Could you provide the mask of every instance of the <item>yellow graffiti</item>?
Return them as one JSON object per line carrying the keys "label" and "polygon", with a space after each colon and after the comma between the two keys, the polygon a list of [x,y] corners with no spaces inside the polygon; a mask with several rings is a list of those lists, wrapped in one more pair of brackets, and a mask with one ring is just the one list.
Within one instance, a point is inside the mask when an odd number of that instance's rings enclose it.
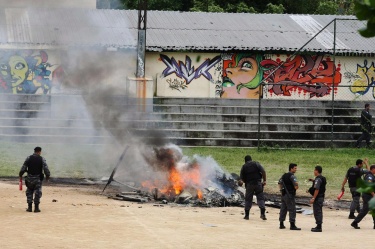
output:
{"label": "yellow graffiti", "polygon": [[369,84],[369,79],[367,75],[367,69],[366,65],[368,63],[365,63],[365,64],[362,68],[360,65],[357,65],[357,71],[356,73],[358,77],[359,78],[355,80],[350,88],[350,90],[354,93],[364,93],[367,91]]}
{"label": "yellow graffiti", "polygon": [[365,65],[361,66],[357,63],[357,71],[355,76],[356,80],[354,81],[352,87],[351,85],[350,89],[354,94],[365,95],[372,87],[372,94],[375,99],[375,62],[372,62],[369,67],[368,64],[367,60],[364,60],[364,64]]}

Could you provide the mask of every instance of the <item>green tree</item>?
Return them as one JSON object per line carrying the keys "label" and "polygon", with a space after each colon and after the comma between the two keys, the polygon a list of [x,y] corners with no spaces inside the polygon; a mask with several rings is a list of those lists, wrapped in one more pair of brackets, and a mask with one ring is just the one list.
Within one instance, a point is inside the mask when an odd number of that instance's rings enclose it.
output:
{"label": "green tree", "polygon": [[369,38],[370,37],[375,37],[375,0],[358,0],[355,4],[355,13],[358,19],[361,20],[367,21],[367,27],[363,29],[359,30],[360,34],[365,37]]}
{"label": "green tree", "polygon": [[246,3],[242,2],[240,2],[237,6],[237,11],[235,12],[240,13],[257,13],[257,12],[254,7],[249,7]]}
{"label": "green tree", "polygon": [[284,6],[282,4],[276,5],[277,4],[268,3],[265,8],[264,13],[268,13],[283,14],[285,10]]}
{"label": "green tree", "polygon": [[207,12],[224,12],[224,9],[218,4],[217,4],[215,0],[193,0],[194,4],[190,11]]}
{"label": "green tree", "polygon": [[338,5],[335,1],[323,0],[325,1],[320,1],[316,10],[315,14],[333,15],[337,14],[338,12]]}

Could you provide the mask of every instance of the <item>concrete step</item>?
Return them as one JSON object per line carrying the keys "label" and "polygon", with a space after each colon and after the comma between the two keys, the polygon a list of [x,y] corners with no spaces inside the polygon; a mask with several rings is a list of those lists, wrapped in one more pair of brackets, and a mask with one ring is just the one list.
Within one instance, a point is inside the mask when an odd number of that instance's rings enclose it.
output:
{"label": "concrete step", "polygon": [[[259,111],[258,106],[223,106],[201,105],[154,105],[153,111],[159,113],[189,113],[202,114],[206,113],[229,114],[254,114],[258,115]],[[332,115],[332,110],[331,108],[323,108],[289,107],[276,107],[268,106],[266,107],[261,107],[261,115],[268,114],[275,114],[275,113],[283,115]],[[353,108],[336,108],[333,112],[334,116],[352,116],[350,115],[356,116],[360,115],[360,110]]]}
{"label": "concrete step", "polygon": [[[220,138],[214,139],[212,138],[208,139],[190,138],[172,137],[168,138],[171,142],[181,146],[203,146],[234,147],[258,147],[258,139],[236,139]],[[284,139],[276,140],[277,139],[267,140],[265,139],[260,141],[260,145],[263,147],[276,147],[286,148],[290,147],[307,148],[328,148],[332,145],[330,140],[288,140]],[[334,147],[343,148],[354,147],[356,141],[348,140],[334,141]]]}
{"label": "concrete step", "polygon": [[[259,100],[255,99],[221,99],[217,98],[213,99],[201,98],[154,98],[153,103],[156,105],[206,105],[229,106],[259,106]],[[297,100],[275,99],[261,99],[261,106],[265,107],[269,106],[278,107],[319,107],[332,108],[332,101],[328,100],[327,101],[317,100]],[[335,107],[348,108],[358,108],[359,110],[363,109],[364,105],[363,101],[335,101],[334,104]]]}

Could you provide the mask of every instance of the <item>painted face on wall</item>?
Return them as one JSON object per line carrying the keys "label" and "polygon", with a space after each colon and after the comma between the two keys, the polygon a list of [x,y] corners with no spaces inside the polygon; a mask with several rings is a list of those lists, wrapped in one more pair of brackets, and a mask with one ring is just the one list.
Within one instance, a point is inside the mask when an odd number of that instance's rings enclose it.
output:
{"label": "painted face on wall", "polygon": [[257,63],[255,59],[251,57],[244,57],[238,61],[237,65],[233,65],[231,62],[225,70],[226,74],[227,75],[223,77],[223,87],[231,87],[236,86],[240,84],[246,84],[251,82],[257,75],[258,69],[259,69]]}
{"label": "painted face on wall", "polygon": [[19,85],[25,81],[27,77],[29,69],[28,65],[25,59],[22,57],[18,55],[14,55],[9,57],[8,61],[4,61],[0,63],[0,66],[1,74],[5,80],[6,80],[10,83],[11,83],[12,88]]}

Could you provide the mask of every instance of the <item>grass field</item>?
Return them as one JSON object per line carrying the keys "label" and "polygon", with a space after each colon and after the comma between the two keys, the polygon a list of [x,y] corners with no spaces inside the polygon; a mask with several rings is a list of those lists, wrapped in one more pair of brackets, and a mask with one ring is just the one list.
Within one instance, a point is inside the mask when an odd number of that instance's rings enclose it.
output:
{"label": "grass field", "polygon": [[289,163],[297,163],[298,169],[296,175],[300,183],[300,187],[299,194],[305,194],[306,190],[311,186],[311,182],[307,182],[309,178],[314,178],[313,171],[315,166],[319,165],[323,167],[323,174],[327,179],[327,195],[333,199],[340,191],[342,181],[348,168],[355,165],[355,160],[360,159],[369,158],[370,165],[375,163],[375,156],[373,150],[363,149],[343,149],[301,150],[297,149],[283,150],[261,149],[259,152],[258,149],[230,148],[206,148],[184,148],[184,153],[187,155],[199,154],[205,156],[211,156],[228,171],[239,174],[241,167],[244,163],[244,158],[247,154],[251,155],[254,161],[259,161],[264,167],[268,175],[267,179],[268,185],[267,190],[271,192],[278,192],[277,181],[283,173],[287,172]]}
{"label": "grass field", "polygon": [[[283,173],[288,171],[288,165],[292,162],[298,164],[298,170],[296,175],[299,180],[301,189],[298,194],[304,194],[311,184],[307,180],[313,177],[314,166],[319,165],[323,166],[323,175],[327,177],[328,186],[327,193],[329,197],[333,197],[339,193],[342,180],[348,168],[354,165],[357,159],[369,158],[370,164],[375,162],[375,156],[372,150],[364,149],[335,149],[307,150],[291,149],[285,150],[277,149],[262,149],[258,151],[257,149],[235,148],[220,148],[198,147],[196,148],[183,148],[184,155],[190,156],[197,154],[203,156],[211,156],[225,169],[231,173],[233,172],[238,174],[244,162],[245,155],[250,154],[255,161],[259,161],[264,167],[268,176],[268,185],[266,190],[270,192],[277,192],[277,181]],[[113,159],[117,159],[119,155],[115,154],[111,155],[111,151],[105,151],[98,147],[72,145],[68,147],[61,145],[42,145],[43,151],[43,156],[45,156],[54,176],[63,177],[87,177],[104,176],[109,174],[114,166],[114,160],[113,161],[103,165],[102,155],[110,156]],[[17,176],[20,168],[26,156],[32,153],[33,146],[22,144],[10,144],[0,143],[0,176]]]}

